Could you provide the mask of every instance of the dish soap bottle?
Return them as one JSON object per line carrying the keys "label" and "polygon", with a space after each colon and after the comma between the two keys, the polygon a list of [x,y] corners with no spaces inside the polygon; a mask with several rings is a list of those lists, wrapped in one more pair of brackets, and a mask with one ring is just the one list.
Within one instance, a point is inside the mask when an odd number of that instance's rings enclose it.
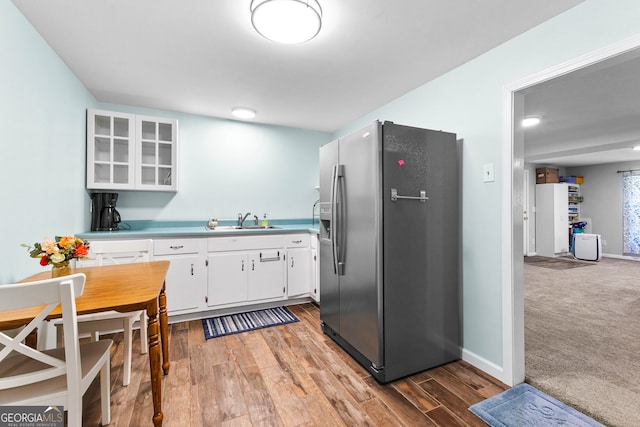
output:
{"label": "dish soap bottle", "polygon": [[261,225],[263,227],[268,227],[268,225],[267,214],[265,213],[263,217],[263,219]]}

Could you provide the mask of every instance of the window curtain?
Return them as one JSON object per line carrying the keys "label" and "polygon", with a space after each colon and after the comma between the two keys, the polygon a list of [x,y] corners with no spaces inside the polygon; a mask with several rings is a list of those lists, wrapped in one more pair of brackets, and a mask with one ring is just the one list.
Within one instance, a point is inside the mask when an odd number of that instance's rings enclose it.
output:
{"label": "window curtain", "polygon": [[640,256],[640,171],[625,171],[622,178],[623,192],[623,255]]}

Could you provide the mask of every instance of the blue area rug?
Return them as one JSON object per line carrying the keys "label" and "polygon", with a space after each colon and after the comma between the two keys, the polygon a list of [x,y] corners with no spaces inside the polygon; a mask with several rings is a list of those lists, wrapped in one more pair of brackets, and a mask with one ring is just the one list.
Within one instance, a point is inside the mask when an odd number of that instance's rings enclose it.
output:
{"label": "blue area rug", "polygon": [[300,321],[285,306],[274,308],[254,311],[230,315],[220,316],[202,320],[205,337],[207,339],[259,329],[274,326],[291,323]]}
{"label": "blue area rug", "polygon": [[504,392],[471,406],[469,410],[475,414],[492,427],[539,427],[544,426],[553,427],[557,426],[568,427],[604,427],[603,425],[570,407],[527,384],[521,384]]}

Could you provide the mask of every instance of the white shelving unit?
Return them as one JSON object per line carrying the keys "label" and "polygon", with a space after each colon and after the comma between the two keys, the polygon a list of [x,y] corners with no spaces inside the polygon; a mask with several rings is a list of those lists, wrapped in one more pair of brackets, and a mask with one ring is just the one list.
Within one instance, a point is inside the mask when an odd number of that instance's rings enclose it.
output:
{"label": "white shelving unit", "polygon": [[568,210],[569,224],[579,220],[580,216],[580,204],[582,201],[582,197],[580,191],[580,187],[578,184],[568,183]]}

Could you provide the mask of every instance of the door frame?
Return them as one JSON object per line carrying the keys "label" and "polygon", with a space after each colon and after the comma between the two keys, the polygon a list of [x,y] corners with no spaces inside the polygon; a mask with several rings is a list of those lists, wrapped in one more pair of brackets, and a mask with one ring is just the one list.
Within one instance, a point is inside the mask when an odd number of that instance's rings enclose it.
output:
{"label": "door frame", "polygon": [[529,177],[529,170],[525,169],[523,171],[522,189],[523,193],[522,201],[523,199],[523,209],[522,213],[523,217],[523,252],[524,256],[528,256],[530,252],[530,228],[531,214],[530,210],[531,202],[530,204]]}
{"label": "door frame", "polygon": [[640,47],[640,33],[594,51],[505,85],[502,90],[503,119],[502,142],[502,251],[501,255],[502,263],[503,362],[502,373],[502,381],[511,386],[523,383],[525,378],[524,349],[524,275],[522,214],[523,208],[522,182],[524,174],[524,144],[520,128],[514,121],[516,117],[521,117],[523,109],[522,95],[518,91],[589,66]]}

